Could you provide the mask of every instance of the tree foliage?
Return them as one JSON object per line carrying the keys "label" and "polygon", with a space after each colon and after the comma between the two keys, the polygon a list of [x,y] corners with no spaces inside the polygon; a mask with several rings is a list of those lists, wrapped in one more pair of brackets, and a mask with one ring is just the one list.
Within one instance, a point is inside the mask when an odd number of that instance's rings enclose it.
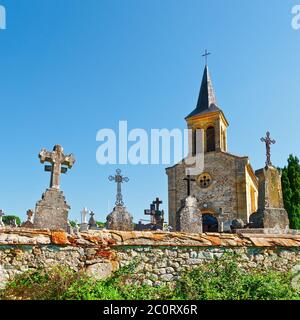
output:
{"label": "tree foliage", "polygon": [[296,156],[290,155],[288,159],[288,164],[282,171],[282,184],[284,204],[289,216],[290,224],[290,228],[295,229],[300,229],[300,167],[299,160]]}

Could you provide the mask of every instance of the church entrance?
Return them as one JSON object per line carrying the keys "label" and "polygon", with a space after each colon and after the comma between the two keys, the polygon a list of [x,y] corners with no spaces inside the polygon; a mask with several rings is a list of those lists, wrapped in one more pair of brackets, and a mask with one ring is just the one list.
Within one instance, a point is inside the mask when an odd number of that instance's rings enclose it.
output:
{"label": "church entrance", "polygon": [[203,232],[218,232],[218,221],[213,215],[206,213],[207,214],[203,214],[202,216]]}

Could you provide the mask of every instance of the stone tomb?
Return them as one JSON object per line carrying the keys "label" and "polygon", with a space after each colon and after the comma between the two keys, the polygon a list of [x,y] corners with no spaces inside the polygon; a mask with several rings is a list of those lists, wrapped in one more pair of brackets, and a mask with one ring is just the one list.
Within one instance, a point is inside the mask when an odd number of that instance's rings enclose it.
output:
{"label": "stone tomb", "polygon": [[185,200],[184,206],[180,209],[179,213],[180,225],[180,231],[182,232],[193,233],[202,233],[202,216],[200,208],[199,210],[198,200],[193,196],[188,196]]}
{"label": "stone tomb", "polygon": [[133,229],[133,219],[131,215],[127,210],[126,207],[120,205],[116,205],[113,210],[107,217],[106,228],[109,230],[130,231],[134,230]]}
{"label": "stone tomb", "polygon": [[288,215],[284,207],[282,192],[281,179],[281,173],[274,167],[269,165],[264,168],[256,171],[259,181],[259,192],[258,207],[258,211],[250,217],[250,223],[253,228],[259,228],[274,229],[285,230],[289,229],[289,220]]}
{"label": "stone tomb", "polygon": [[44,229],[57,230],[61,229],[67,231],[68,229],[68,214],[70,207],[66,202],[65,198],[62,191],[60,191],[60,173],[66,173],[68,169],[64,165],[71,169],[76,160],[72,154],[66,156],[63,152],[63,148],[59,145],[55,145],[52,152],[47,151],[43,148],[39,155],[41,163],[50,162],[51,165],[45,165],[45,171],[51,172],[50,186],[42,196],[41,200],[37,202],[33,222],[33,227],[37,229]]}

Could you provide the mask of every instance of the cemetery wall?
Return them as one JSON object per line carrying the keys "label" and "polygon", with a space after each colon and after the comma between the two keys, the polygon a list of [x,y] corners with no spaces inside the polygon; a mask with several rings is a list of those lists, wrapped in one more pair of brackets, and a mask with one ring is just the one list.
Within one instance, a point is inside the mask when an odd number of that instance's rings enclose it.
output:
{"label": "cemetery wall", "polygon": [[300,235],[282,235],[246,234],[241,235],[235,234],[192,234],[161,232],[92,231],[75,235],[70,235],[61,231],[35,230],[16,228],[1,228],[0,233],[0,286],[4,286],[6,282],[17,274],[39,268],[50,268],[57,264],[66,265],[77,271],[82,269],[97,278],[107,277],[117,270],[133,261],[137,261],[137,269],[135,275],[135,281],[155,285],[176,280],[184,270],[188,270],[200,264],[211,260],[215,257],[220,257],[227,252],[240,254],[241,262],[245,268],[250,270],[255,267],[266,268],[272,267],[281,271],[287,271],[300,262]]}

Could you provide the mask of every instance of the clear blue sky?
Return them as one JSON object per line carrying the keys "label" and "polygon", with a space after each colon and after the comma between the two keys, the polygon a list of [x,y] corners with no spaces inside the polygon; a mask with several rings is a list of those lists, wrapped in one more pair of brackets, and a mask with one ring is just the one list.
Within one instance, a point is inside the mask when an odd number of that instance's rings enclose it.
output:
{"label": "clear blue sky", "polygon": [[[62,188],[71,207],[71,219],[80,219],[79,212],[84,205],[95,211],[97,219],[104,221],[108,210],[108,200],[113,205],[116,187],[106,179],[118,166],[99,166],[94,158],[99,144],[94,137],[100,128],[116,128],[119,120],[128,120],[129,128],[185,128],[184,117],[193,110],[197,99],[204,63],[201,55],[206,47],[214,54],[208,60],[219,104],[230,122],[228,135],[230,152],[240,155],[248,155],[255,170],[264,165],[265,149],[259,139],[268,129],[277,142],[272,151],[274,164],[283,167],[290,152],[300,156],[299,121],[300,111],[300,32],[291,28],[291,8],[300,0],[213,0],[28,0],[0,0],[7,10],[7,30],[0,30],[0,89],[1,123],[0,207],[8,214],[16,214],[24,218],[27,209],[34,208],[49,182],[49,173],[44,172],[37,156],[42,147],[51,148],[57,143],[62,144],[67,153],[74,152],[78,161],[68,175],[62,177]],[[130,181],[124,188],[125,203],[136,220],[143,217],[143,211],[157,195],[164,200],[164,208],[167,212],[167,179],[163,166],[128,166],[120,166]]]}

